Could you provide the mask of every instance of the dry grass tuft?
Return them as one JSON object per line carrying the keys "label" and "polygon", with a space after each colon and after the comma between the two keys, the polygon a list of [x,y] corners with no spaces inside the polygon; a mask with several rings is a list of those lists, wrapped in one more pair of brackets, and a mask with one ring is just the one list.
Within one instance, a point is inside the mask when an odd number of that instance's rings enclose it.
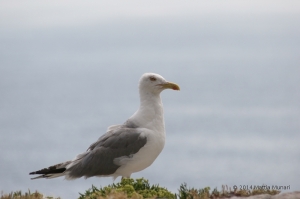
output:
{"label": "dry grass tuft", "polygon": [[40,193],[36,191],[32,193],[31,193],[29,189],[27,193],[26,191],[23,195],[21,191],[17,191],[9,193],[10,194],[5,194],[1,193],[1,195],[0,199],[60,199],[60,197],[56,198],[52,197],[44,197],[43,194]]}
{"label": "dry grass tuft", "polygon": [[179,192],[178,196],[176,193],[176,198],[183,199],[205,199],[230,198],[235,196],[238,197],[248,197],[250,196],[264,194],[275,195],[280,193],[280,191],[267,189],[254,189],[250,190],[230,189],[232,188],[226,185],[222,185],[222,191],[218,191],[216,187],[210,194],[210,187],[206,187],[202,189],[189,188],[188,189],[186,184],[185,183],[180,186]]}

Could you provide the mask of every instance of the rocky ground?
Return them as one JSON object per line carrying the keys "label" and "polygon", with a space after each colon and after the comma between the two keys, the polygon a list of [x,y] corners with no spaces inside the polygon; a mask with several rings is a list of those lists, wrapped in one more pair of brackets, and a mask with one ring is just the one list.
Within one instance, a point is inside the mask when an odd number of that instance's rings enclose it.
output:
{"label": "rocky ground", "polygon": [[240,199],[244,198],[251,199],[300,199],[300,191],[294,191],[296,192],[284,193],[283,193],[271,196],[272,195],[266,194],[259,195],[247,197],[233,197],[229,199]]}

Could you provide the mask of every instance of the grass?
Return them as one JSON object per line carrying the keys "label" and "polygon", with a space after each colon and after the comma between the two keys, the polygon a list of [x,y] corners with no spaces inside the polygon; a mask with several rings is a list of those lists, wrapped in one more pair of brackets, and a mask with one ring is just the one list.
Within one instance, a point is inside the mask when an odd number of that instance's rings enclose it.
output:
{"label": "grass", "polygon": [[59,198],[49,197],[44,197],[43,194],[40,193],[36,191],[32,193],[31,193],[29,189],[28,192],[22,193],[21,191],[17,191],[9,193],[10,194],[5,194],[1,193],[1,195],[0,199],[61,199],[58,197]]}
{"label": "grass", "polygon": [[186,184],[185,183],[180,186],[178,196],[176,193],[176,198],[183,199],[201,199],[222,198],[229,198],[234,196],[239,197],[248,197],[250,196],[264,194],[275,195],[280,193],[280,191],[274,190],[262,189],[244,190],[236,189],[232,189],[226,185],[223,185],[221,191],[218,191],[217,188],[210,192],[210,187],[206,187],[202,189],[189,188],[188,189]]}
{"label": "grass", "polygon": [[[241,196],[245,197],[256,195],[264,194],[275,195],[281,192],[276,190],[260,189],[246,190],[232,189],[226,185],[223,185],[221,191],[218,191],[216,188],[211,191],[210,187],[206,187],[201,189],[188,188],[186,183],[181,184],[180,188],[178,189],[178,193],[172,193],[165,188],[158,185],[150,185],[148,181],[144,178],[133,180],[135,179],[122,179],[121,182],[112,184],[102,188],[103,187],[98,188],[92,185],[92,187],[84,192],[86,193],[79,193],[79,199],[130,199],[128,198],[137,199],[151,198],[182,199],[201,199],[224,198],[229,198],[235,196],[239,197]],[[23,193],[20,191],[13,192],[6,194],[1,193],[0,199],[60,199],[59,197],[57,198],[46,196],[36,191],[32,193],[30,191]]]}
{"label": "grass", "polygon": [[79,199],[95,199],[110,198],[110,196],[112,196],[116,194],[120,197],[117,198],[134,198],[138,199],[149,198],[165,198],[172,199],[176,196],[170,192],[165,188],[161,187],[158,185],[153,185],[151,186],[147,180],[143,178],[134,180],[135,179],[127,178],[129,179],[123,178],[120,183],[110,185],[106,187],[98,189],[96,187],[92,186],[92,188],[88,190],[83,194],[80,194],[80,195]]}

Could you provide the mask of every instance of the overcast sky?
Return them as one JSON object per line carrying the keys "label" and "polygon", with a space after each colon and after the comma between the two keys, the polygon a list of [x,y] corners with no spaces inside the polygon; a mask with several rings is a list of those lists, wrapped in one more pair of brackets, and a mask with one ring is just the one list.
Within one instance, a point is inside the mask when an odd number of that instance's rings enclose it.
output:
{"label": "overcast sky", "polygon": [[265,17],[270,16],[287,17],[299,17],[299,1],[209,1],[190,1],[186,2],[169,0],[165,1],[92,1],[84,2],[75,0],[75,1],[66,0],[62,1],[57,0],[51,1],[36,1],[32,0],[24,1],[2,1],[0,9],[1,28],[38,28],[43,28],[74,26],[82,26],[89,25],[101,22],[106,23],[112,20],[118,20],[126,18],[133,18],[137,20],[140,18],[154,18],[152,19],[172,18],[175,20],[181,20],[185,18],[212,17],[224,16],[233,17],[241,16],[244,17]]}

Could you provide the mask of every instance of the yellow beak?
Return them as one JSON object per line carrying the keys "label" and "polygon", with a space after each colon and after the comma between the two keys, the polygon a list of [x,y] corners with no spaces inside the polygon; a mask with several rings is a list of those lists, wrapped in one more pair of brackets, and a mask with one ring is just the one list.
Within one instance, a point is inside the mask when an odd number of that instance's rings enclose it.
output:
{"label": "yellow beak", "polygon": [[162,86],[163,89],[167,89],[180,90],[180,87],[175,83],[169,82],[164,83],[159,85]]}

